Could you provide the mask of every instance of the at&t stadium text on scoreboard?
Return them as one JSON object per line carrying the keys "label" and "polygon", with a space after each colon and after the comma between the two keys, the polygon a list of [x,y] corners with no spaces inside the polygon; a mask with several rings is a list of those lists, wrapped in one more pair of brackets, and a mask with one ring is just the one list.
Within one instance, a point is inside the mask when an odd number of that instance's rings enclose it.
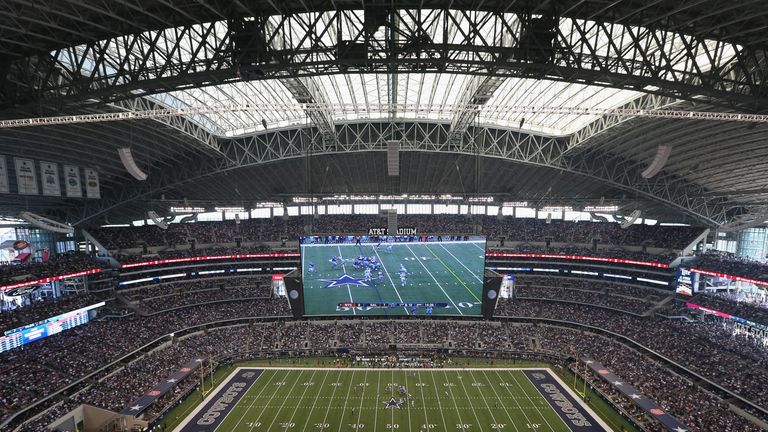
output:
{"label": "at&t stadium text on scoreboard", "polygon": [[338,303],[338,308],[361,308],[376,309],[399,308],[445,308],[449,307],[447,303],[413,303],[395,302],[393,303],[383,302],[377,303]]}

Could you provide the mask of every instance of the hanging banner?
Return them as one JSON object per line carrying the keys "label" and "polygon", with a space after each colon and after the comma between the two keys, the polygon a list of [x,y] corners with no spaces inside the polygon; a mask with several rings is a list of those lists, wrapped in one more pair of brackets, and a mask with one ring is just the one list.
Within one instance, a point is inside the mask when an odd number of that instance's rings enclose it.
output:
{"label": "hanging banner", "polygon": [[58,170],[58,166],[56,163],[41,161],[40,164],[40,168],[42,184],[42,194],[46,196],[61,196],[61,189]]}
{"label": "hanging banner", "polygon": [[8,175],[8,173],[5,156],[0,156],[0,193],[10,193]]}
{"label": "hanging banner", "polygon": [[34,168],[34,161],[30,159],[14,158],[15,167],[18,191],[19,194],[31,195],[35,195],[39,194],[35,169]]}
{"label": "hanging banner", "polygon": [[86,194],[87,198],[96,199],[100,199],[100,189],[98,173],[92,169],[85,169]]}
{"label": "hanging banner", "polygon": [[82,198],[82,191],[81,180],[78,166],[64,165],[65,185],[65,189],[67,197],[78,198]]}

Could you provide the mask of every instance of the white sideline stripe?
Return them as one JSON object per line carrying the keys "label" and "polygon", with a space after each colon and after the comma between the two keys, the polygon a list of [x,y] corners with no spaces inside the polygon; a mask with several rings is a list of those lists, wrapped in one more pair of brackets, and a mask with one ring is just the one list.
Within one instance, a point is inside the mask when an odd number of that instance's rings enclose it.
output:
{"label": "white sideline stripe", "polygon": [[[423,241],[405,242],[392,242],[392,246],[399,246],[413,244],[472,244],[484,251],[486,250],[481,247],[477,244],[485,244],[486,240],[470,240],[468,241],[429,241],[421,242]],[[358,246],[353,242],[351,243],[332,243],[326,244],[322,243],[306,244],[301,244],[300,247],[319,247],[348,246]],[[361,243],[361,245],[374,245],[377,243],[371,242]],[[384,244],[391,244],[389,243],[381,243]]]}
{"label": "white sideline stripe", "polygon": [[458,307],[448,294],[445,291],[441,285],[427,268],[424,264],[413,251],[409,246],[408,248],[409,250],[417,260],[420,264],[427,272],[440,289],[448,299],[452,303],[454,307],[460,314],[460,315],[464,315],[462,310]]}
{"label": "white sideline stripe", "polygon": [[473,272],[460,260],[445,247],[445,246],[441,245],[442,249],[444,250],[450,255],[463,267],[468,271],[469,271],[471,275],[477,279],[478,281],[483,282],[481,278],[479,277]]}

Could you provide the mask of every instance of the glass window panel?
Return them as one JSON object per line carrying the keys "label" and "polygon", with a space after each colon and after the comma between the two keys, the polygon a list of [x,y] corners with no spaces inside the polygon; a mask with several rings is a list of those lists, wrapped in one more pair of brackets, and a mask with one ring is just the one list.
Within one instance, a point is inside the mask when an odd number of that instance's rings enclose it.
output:
{"label": "glass window panel", "polygon": [[257,208],[252,210],[252,214],[253,218],[269,218],[271,217],[271,213],[270,208]]}

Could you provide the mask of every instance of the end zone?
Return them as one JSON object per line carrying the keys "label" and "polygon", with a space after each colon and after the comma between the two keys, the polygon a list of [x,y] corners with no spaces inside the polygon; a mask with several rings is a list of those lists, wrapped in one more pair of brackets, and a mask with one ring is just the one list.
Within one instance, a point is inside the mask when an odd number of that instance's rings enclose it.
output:
{"label": "end zone", "polygon": [[221,384],[173,431],[176,432],[214,432],[224,419],[239,402],[242,397],[250,389],[261,374],[262,370],[254,368],[238,368]]}
{"label": "end zone", "polygon": [[530,369],[522,370],[524,374],[550,406],[558,415],[572,432],[603,432],[612,430],[591,409],[579,400],[570,388],[564,383],[549,369]]}

